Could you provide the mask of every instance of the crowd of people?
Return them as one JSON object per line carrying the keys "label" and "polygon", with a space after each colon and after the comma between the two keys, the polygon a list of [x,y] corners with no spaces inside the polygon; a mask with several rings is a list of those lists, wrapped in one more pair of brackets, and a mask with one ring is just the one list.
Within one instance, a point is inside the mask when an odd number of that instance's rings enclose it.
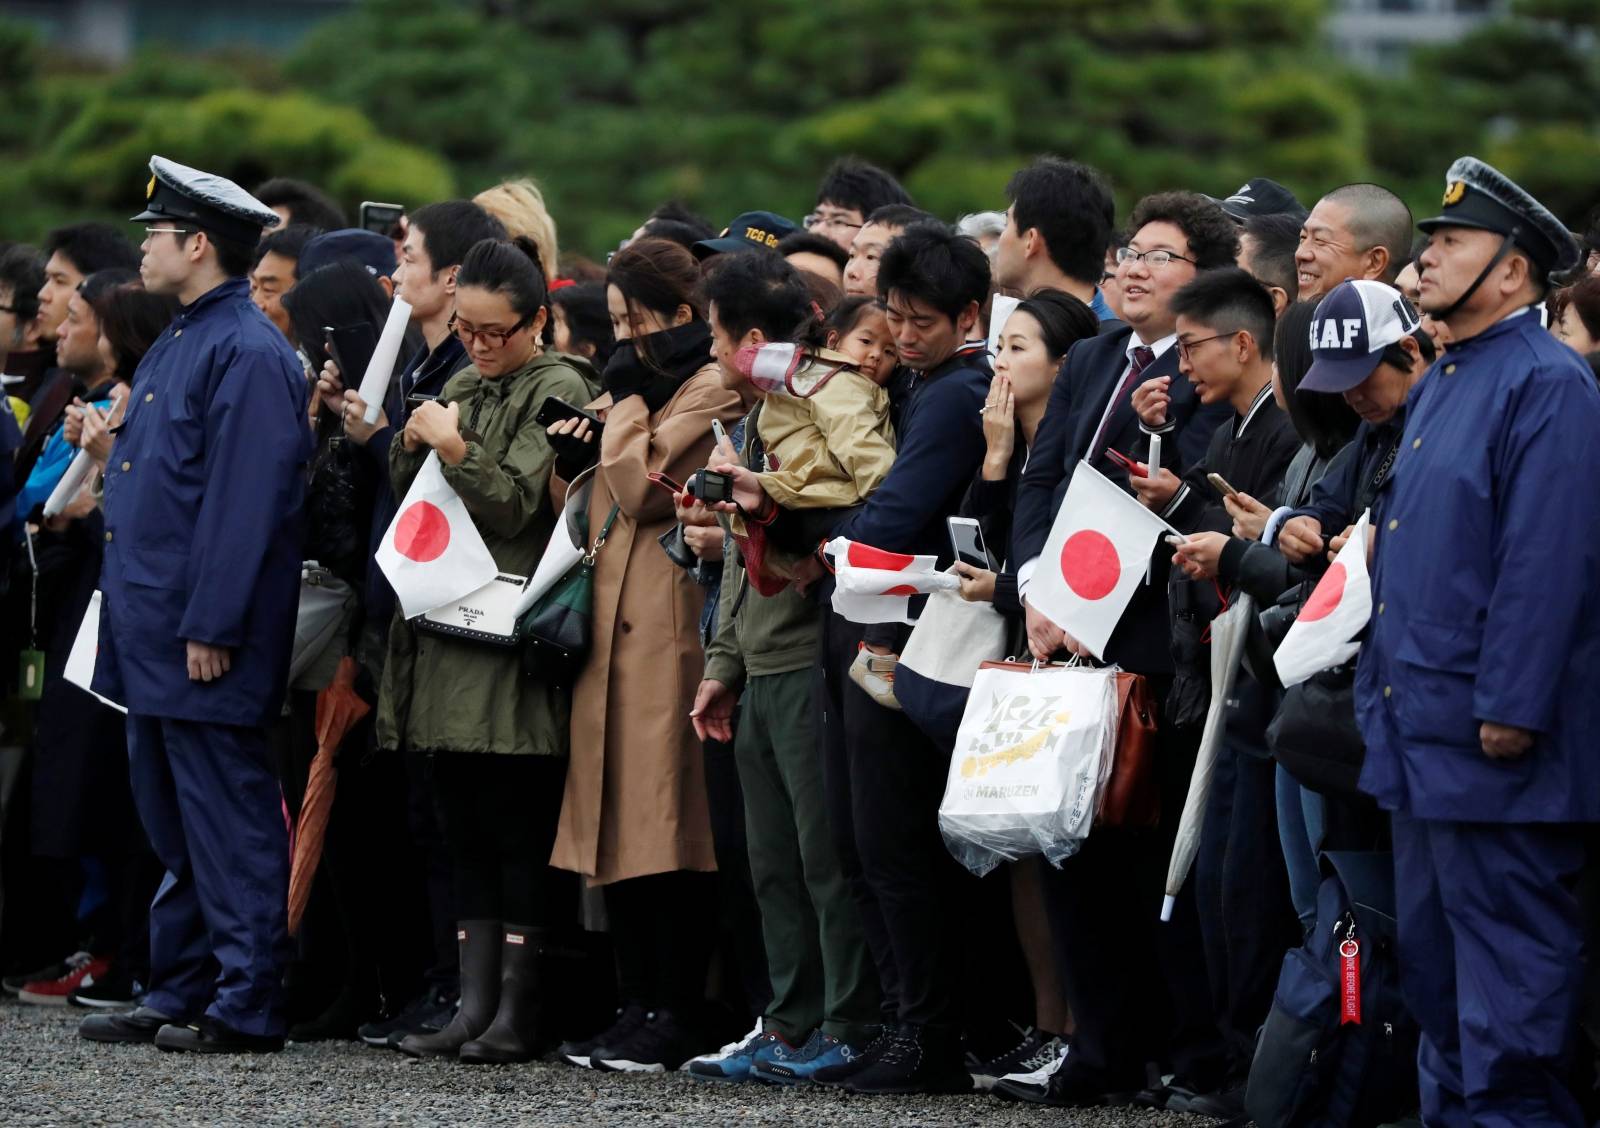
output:
{"label": "crowd of people", "polygon": [[[661,205],[602,264],[563,248],[537,185],[515,180],[362,228],[315,186],[280,177],[253,190],[155,156],[137,243],[116,226],[82,222],[0,250],[6,655],[19,686],[5,710],[0,958],[22,1003],[86,1007],[82,1037],[182,1052],[273,1052],[289,1041],[345,1038],[412,1057],[688,1074],[704,1082],[836,1085],[858,1093],[969,1092],[1053,1105],[1130,1104],[1261,1122],[1274,1085],[1301,1093],[1281,1124],[1580,1125],[1594,1119],[1598,1003],[1584,960],[1600,914],[1587,853],[1600,805],[1591,713],[1600,707],[1600,562],[1590,481],[1600,469],[1600,222],[1576,235],[1511,180],[1471,157],[1449,168],[1439,214],[1422,221],[1380,184],[1333,186],[1308,208],[1273,179],[1159,191],[1119,217],[1107,179],[1085,164],[1045,155],[1014,174],[1001,209],[948,220],[921,210],[890,173],[850,157],[830,167],[803,222],[754,209],[717,228],[677,202]],[[854,622],[834,608],[831,539],[951,565],[966,601],[993,605],[1018,657],[1112,663],[1149,687],[1158,813],[1147,825],[1100,826],[1059,867],[1033,855],[975,877],[953,858],[938,825],[954,736],[896,699],[896,671],[912,625]],[[1086,463],[1171,526],[1101,654],[1029,602],[1075,470]],[[462,530],[404,501],[434,481],[461,506],[501,577],[521,584],[570,536],[579,550],[556,631],[513,646],[411,607],[388,559],[452,566]],[[1372,1095],[1337,1115],[1317,1056],[1281,1059],[1296,958],[1338,940],[1347,979],[1325,969],[1329,1039],[1383,986],[1402,1001],[1367,1016],[1388,1064],[1340,1058],[1342,1084]],[[1328,615],[1323,583],[1345,543],[1369,529],[1371,616],[1357,658],[1286,688],[1270,656],[1293,622]],[[1246,595],[1256,607],[1205,805],[1194,874],[1158,916],[1210,698],[1211,623]],[[367,362],[400,300],[410,317],[379,403],[363,400]],[[976,519],[989,564],[953,558],[951,517]],[[97,646],[92,679],[68,668],[86,636]],[[1383,941],[1366,930],[1375,903],[1394,926]]]}

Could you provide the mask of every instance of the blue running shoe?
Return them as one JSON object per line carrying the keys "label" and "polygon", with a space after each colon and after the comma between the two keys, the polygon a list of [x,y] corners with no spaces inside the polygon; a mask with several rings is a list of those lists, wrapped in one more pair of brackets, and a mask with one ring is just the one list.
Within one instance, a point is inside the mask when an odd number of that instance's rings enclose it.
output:
{"label": "blue running shoe", "polygon": [[759,1055],[767,1053],[775,1046],[781,1046],[790,1052],[794,1052],[776,1032],[762,1032],[759,1026],[743,1039],[726,1045],[716,1053],[703,1055],[693,1059],[685,1067],[690,1076],[698,1080],[720,1083],[742,1083],[752,1079],[752,1069]]}
{"label": "blue running shoe", "polygon": [[755,1063],[752,1069],[752,1076],[762,1081],[790,1085],[811,1083],[816,1070],[848,1064],[860,1056],[863,1051],[819,1030],[814,1030],[803,1046],[799,1048],[774,1049]]}

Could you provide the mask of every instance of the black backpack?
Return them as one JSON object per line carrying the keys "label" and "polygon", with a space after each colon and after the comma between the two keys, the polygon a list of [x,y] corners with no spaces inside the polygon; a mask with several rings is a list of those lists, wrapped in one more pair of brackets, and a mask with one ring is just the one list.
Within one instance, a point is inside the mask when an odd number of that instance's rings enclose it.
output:
{"label": "black backpack", "polygon": [[[1393,856],[1386,852],[1326,852],[1316,926],[1300,948],[1287,952],[1269,1014],[1259,1036],[1246,1091],[1246,1109],[1259,1128],[1365,1128],[1396,1119],[1417,1108],[1418,1027],[1406,1010],[1400,992],[1394,908]],[[1348,975],[1346,957],[1352,957],[1359,976]]]}

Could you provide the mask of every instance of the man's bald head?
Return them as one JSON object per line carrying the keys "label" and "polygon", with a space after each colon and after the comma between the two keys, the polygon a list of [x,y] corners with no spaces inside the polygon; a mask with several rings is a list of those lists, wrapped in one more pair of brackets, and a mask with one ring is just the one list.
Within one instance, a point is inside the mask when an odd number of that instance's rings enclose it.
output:
{"label": "man's bald head", "polygon": [[1395,193],[1379,185],[1370,183],[1357,183],[1336,188],[1322,198],[1348,209],[1350,231],[1357,241],[1358,249],[1383,248],[1387,255],[1387,264],[1378,279],[1392,285],[1409,254],[1414,235],[1414,223],[1411,211]]}

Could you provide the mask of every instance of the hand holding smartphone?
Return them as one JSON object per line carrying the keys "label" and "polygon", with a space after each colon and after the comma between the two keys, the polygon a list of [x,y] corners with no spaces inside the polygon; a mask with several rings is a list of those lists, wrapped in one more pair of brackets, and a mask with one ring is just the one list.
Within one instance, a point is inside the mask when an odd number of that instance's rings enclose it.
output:
{"label": "hand holding smartphone", "polygon": [[1115,449],[1107,447],[1105,455],[1120,466],[1131,476],[1143,478],[1148,476],[1148,470],[1143,466]]}
{"label": "hand holding smartphone", "polygon": [[570,419],[579,419],[586,420],[590,426],[591,433],[598,436],[603,426],[601,420],[592,413],[574,406],[555,396],[547,396],[535,418],[535,424],[546,429],[555,424]]}
{"label": "hand holding smartphone", "polygon": [[978,521],[972,518],[948,517],[947,528],[955,560],[979,569],[993,571],[994,567],[987,550]]}
{"label": "hand holding smartphone", "polygon": [[1208,473],[1207,480],[1224,498],[1237,494],[1239,491],[1230,485],[1219,473]]}

